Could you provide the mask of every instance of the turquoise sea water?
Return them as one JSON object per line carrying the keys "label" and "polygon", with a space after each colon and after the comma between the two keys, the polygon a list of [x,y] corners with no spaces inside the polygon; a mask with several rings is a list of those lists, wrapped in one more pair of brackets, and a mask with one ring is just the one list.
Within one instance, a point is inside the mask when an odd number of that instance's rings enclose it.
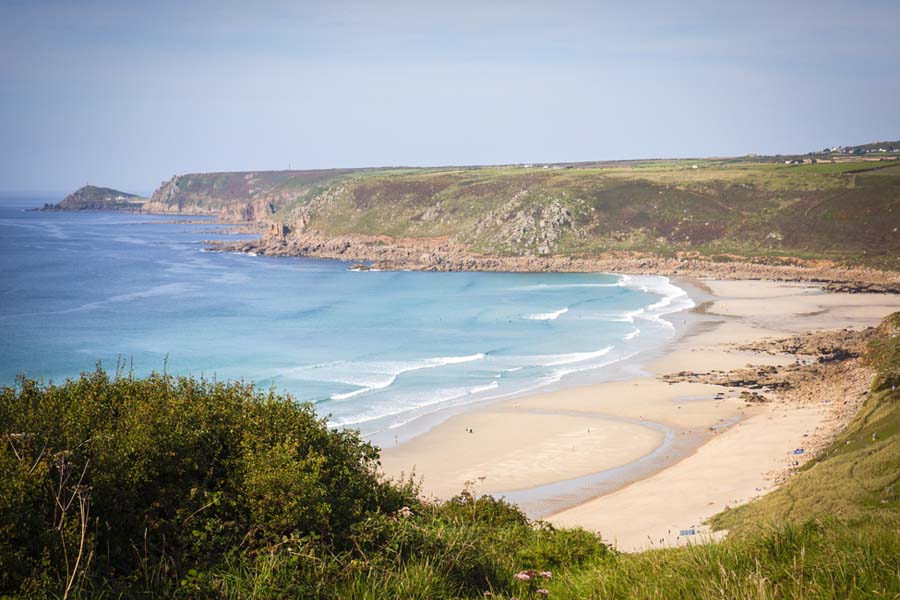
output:
{"label": "turquoise sea water", "polygon": [[335,424],[356,427],[367,433],[385,432],[440,410],[614,374],[625,360],[657,347],[675,331],[664,316],[693,305],[688,296],[664,277],[567,274],[353,272],[341,261],[263,257],[203,251],[203,240],[230,238],[214,225],[177,223],[173,217],[109,213],[27,212],[50,198],[4,198],[0,206],[0,384],[12,384],[19,373],[55,382],[93,368],[97,361],[112,369],[120,357],[129,361],[139,375],[166,368],[171,373],[246,380],[288,391],[300,400],[311,401]]}

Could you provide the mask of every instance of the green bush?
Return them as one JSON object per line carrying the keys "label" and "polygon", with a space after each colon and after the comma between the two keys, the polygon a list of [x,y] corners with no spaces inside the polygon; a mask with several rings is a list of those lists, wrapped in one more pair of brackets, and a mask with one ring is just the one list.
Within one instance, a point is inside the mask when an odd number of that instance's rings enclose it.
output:
{"label": "green bush", "polygon": [[290,537],[314,539],[335,552],[351,547],[350,530],[374,514],[389,513],[415,501],[415,489],[382,481],[377,472],[378,451],[351,431],[331,431],[309,406],[297,404],[290,397],[261,392],[248,385],[154,375],[144,379],[111,376],[99,369],[62,385],[41,386],[27,378],[0,391],[0,591],[7,593],[48,587],[63,595],[68,588],[166,590],[182,579],[194,585],[229,552],[256,553]]}
{"label": "green bush", "polygon": [[446,503],[422,503],[412,482],[386,482],[378,473],[378,451],[354,432],[330,430],[308,405],[240,383],[224,383],[154,374],[145,379],[111,376],[99,369],[61,385],[45,385],[23,378],[0,394],[0,594],[37,597],[167,596],[171,597],[298,598],[450,598],[482,595],[485,590],[513,592],[513,575],[522,568],[572,568],[609,553],[597,535],[578,530],[558,531],[546,524],[533,524],[515,507],[491,497],[476,497],[466,491]]}

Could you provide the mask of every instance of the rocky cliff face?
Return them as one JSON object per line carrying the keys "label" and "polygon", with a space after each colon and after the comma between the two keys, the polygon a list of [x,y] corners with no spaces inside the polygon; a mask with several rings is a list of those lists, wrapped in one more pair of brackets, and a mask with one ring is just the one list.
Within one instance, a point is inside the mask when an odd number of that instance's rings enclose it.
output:
{"label": "rocky cliff face", "polygon": [[238,179],[242,189],[235,190],[233,185],[228,185],[233,177],[199,174],[195,175],[178,175],[163,183],[153,194],[145,206],[146,212],[203,215],[214,215],[225,221],[231,222],[261,220],[275,211],[266,208],[266,202],[256,202],[251,196],[254,191],[252,177]]}
{"label": "rocky cliff face", "polygon": [[226,222],[263,222],[280,209],[290,204],[300,207],[352,170],[315,170],[311,171],[279,171],[204,173],[177,175],[162,183],[149,199],[107,188],[85,187],[71,195],[61,203],[51,207],[59,210],[98,209],[139,210],[152,213],[196,215],[213,215]]}
{"label": "rocky cliff face", "polygon": [[210,194],[211,189],[204,189],[205,186],[198,186],[192,179],[192,175],[178,175],[163,183],[153,194],[145,206],[146,212],[209,215],[218,214],[223,207],[217,206],[216,198]]}
{"label": "rocky cliff face", "polygon": [[484,240],[489,245],[502,251],[523,253],[527,255],[549,255],[556,249],[564,233],[572,230],[573,224],[570,212],[557,199],[545,204],[522,205],[521,201],[524,191],[516,195],[509,201],[488,213],[478,224],[474,232],[474,239]]}
{"label": "rocky cliff face", "polygon": [[[900,178],[900,164],[864,165],[857,172],[840,165],[816,170],[728,161],[702,167],[678,161],[670,163],[557,168],[489,167],[200,173],[175,176],[164,183],[140,209],[151,212],[214,215],[227,222],[275,223],[272,240],[302,253],[301,237],[320,247],[327,240],[364,240],[365,255],[384,253],[378,245],[397,245],[397,240],[420,240],[409,247],[433,249],[431,240],[445,240],[449,247],[426,264],[458,264],[456,248],[483,256],[534,258],[559,255],[586,256],[614,252],[639,252],[645,255],[668,256],[694,252],[725,263],[775,255],[815,257],[900,271],[900,241],[896,207]],[[85,207],[107,207],[82,198],[70,204]]]}
{"label": "rocky cliff face", "polygon": [[263,221],[290,203],[297,203],[307,196],[314,195],[319,186],[327,187],[328,182],[350,171],[263,171],[259,172],[206,173],[178,175],[163,183],[154,193],[144,209],[150,212],[213,215],[224,221],[234,222]]}
{"label": "rocky cliff face", "polygon": [[163,183],[152,195],[147,205],[148,210],[152,212],[180,212],[184,206],[184,200],[181,196],[181,190],[180,185],[182,180],[182,176],[174,176],[168,181]]}
{"label": "rocky cliff face", "polygon": [[43,207],[44,210],[124,210],[129,211],[140,210],[147,200],[137,195],[109,188],[87,185],[74,192],[57,204],[48,204]]}
{"label": "rocky cliff face", "polygon": [[264,236],[258,241],[222,245],[215,248],[275,256],[302,256],[367,262],[384,269],[403,269],[441,271],[554,272],[600,272],[668,275],[730,279],[764,279],[826,283],[825,288],[832,291],[900,293],[900,278],[896,273],[870,269],[850,268],[830,261],[808,260],[791,257],[763,257],[755,261],[715,262],[695,253],[680,253],[669,258],[641,252],[609,252],[585,257],[558,255],[499,256],[476,253],[447,238],[395,238],[371,235],[332,235],[305,229],[297,230],[288,225],[272,223]]}

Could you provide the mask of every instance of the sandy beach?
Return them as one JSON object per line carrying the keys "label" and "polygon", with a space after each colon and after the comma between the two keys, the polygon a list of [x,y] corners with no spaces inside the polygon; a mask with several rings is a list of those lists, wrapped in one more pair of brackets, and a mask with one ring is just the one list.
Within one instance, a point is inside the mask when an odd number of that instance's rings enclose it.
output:
{"label": "sandy beach", "polygon": [[[685,332],[646,366],[647,375],[487,404],[450,418],[410,441],[382,450],[383,471],[391,477],[414,471],[427,496],[447,499],[469,485],[477,493],[501,495],[523,507],[530,516],[543,518],[557,525],[580,526],[600,532],[604,539],[626,551],[700,541],[710,535],[702,523],[713,514],[767,492],[789,471],[813,455],[813,440],[823,440],[846,421],[846,412],[836,411],[848,394],[857,394],[865,379],[855,378],[844,386],[822,386],[811,399],[790,402],[765,392],[768,402],[748,402],[740,388],[686,381],[668,382],[661,377],[683,371],[729,371],[751,365],[788,365],[798,360],[794,355],[761,353],[737,348],[761,340],[812,331],[875,326],[885,315],[900,309],[900,295],[827,293],[815,284],[767,281],[699,280],[700,300],[706,300],[688,320]],[[809,449],[798,457],[793,451],[799,448]]]}

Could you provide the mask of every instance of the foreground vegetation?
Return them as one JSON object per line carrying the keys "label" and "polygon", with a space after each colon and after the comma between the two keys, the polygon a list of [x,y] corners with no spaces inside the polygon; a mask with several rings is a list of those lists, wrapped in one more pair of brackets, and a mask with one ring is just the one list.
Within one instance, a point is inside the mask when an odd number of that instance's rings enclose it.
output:
{"label": "foreground vegetation", "polygon": [[350,431],[330,431],[309,406],[238,383],[228,384],[160,375],[147,378],[111,377],[100,369],[60,386],[43,386],[25,379],[0,394],[0,593],[29,597],[134,597],[138,596],[316,598],[480,596],[486,588],[513,593],[513,576],[523,564],[552,568],[580,565],[609,553],[594,534],[531,526],[519,511],[499,501],[465,494],[441,506],[420,503],[413,485],[382,480],[377,473],[377,450]]}
{"label": "foreground vegetation", "polygon": [[900,436],[900,314],[884,322],[866,357],[879,373],[862,411],[832,448],[783,487],[754,503],[719,515],[715,522],[734,531],[723,543],[631,554],[613,552],[593,533],[529,522],[517,509],[497,500],[465,493],[443,504],[422,503],[412,482],[386,482],[377,474],[378,451],[351,432],[331,430],[306,405],[238,383],[228,384],[158,375],[140,379],[97,371],[55,387],[23,379],[0,393],[0,595],[28,598],[226,597],[230,598],[403,599],[496,598],[900,598],[900,508],[897,492]]}

